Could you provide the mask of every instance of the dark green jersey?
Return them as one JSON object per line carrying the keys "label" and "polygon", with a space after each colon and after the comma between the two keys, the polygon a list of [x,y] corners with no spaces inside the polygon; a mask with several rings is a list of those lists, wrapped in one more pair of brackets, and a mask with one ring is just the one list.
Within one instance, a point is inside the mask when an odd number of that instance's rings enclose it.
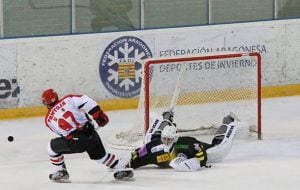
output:
{"label": "dark green jersey", "polygon": [[134,168],[134,169],[151,164],[154,164],[164,168],[169,167],[169,163],[171,160],[170,154],[165,152],[164,151],[160,139],[156,139],[151,141],[145,145],[139,148],[138,148],[131,153],[130,167]]}
{"label": "dark green jersey", "polygon": [[176,143],[174,143],[173,148],[171,152],[171,156],[172,158],[179,157],[183,157],[188,159],[196,157],[200,162],[201,166],[205,166],[206,165],[207,157],[206,150],[211,147],[211,145],[200,141],[192,137],[178,137],[178,139]]}

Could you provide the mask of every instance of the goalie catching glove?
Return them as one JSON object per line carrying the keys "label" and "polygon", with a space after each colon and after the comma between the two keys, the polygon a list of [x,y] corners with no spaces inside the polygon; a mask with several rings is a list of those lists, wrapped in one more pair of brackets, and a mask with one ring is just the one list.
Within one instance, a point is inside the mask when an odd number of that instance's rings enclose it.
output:
{"label": "goalie catching glove", "polygon": [[90,116],[91,114],[93,118],[97,123],[99,127],[104,127],[109,121],[109,119],[107,115],[101,110],[99,106],[94,107],[91,111],[89,111]]}

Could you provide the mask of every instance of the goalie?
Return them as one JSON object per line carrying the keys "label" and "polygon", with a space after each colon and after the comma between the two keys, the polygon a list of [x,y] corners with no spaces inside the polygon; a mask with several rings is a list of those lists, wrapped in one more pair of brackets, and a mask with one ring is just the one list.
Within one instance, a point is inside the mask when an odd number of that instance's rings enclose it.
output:
{"label": "goalie", "polygon": [[174,115],[172,111],[162,113],[162,117],[155,120],[147,132],[145,138],[145,145],[135,150],[131,153],[131,159],[129,165],[127,166],[135,169],[150,164],[154,164],[162,168],[167,168],[171,167],[178,171],[196,171],[203,167],[211,167],[206,164],[208,163],[217,162],[225,158],[232,146],[233,139],[238,127],[238,122],[235,122],[231,116],[224,117],[221,125],[216,132],[210,144],[200,141],[195,138],[187,136],[181,137],[178,136],[176,125],[173,121],[173,117]]}

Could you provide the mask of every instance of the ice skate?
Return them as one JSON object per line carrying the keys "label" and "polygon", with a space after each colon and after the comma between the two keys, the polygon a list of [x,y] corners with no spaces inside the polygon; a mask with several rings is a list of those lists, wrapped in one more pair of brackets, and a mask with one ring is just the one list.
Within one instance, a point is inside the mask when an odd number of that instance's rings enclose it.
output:
{"label": "ice skate", "polygon": [[131,168],[126,168],[122,169],[117,169],[114,173],[114,178],[117,180],[126,180],[132,178],[134,176],[133,169]]}
{"label": "ice skate", "polygon": [[49,179],[54,182],[59,182],[66,183],[70,182],[69,179],[69,172],[68,174],[67,170],[60,170],[54,173],[49,175]]}

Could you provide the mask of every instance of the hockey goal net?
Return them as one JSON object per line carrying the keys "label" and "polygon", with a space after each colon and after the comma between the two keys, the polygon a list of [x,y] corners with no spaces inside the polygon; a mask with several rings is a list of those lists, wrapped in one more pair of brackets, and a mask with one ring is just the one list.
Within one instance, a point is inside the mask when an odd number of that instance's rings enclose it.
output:
{"label": "hockey goal net", "polygon": [[214,131],[222,122],[223,117],[230,114],[238,120],[247,122],[251,126],[250,129],[255,131],[257,138],[261,139],[261,58],[259,53],[235,53],[186,57],[148,60],[144,65],[144,72],[143,74],[144,86],[141,91],[138,112],[137,110],[138,122],[128,131],[117,134],[115,142],[122,146],[135,147],[140,145],[143,141],[143,136],[151,124],[151,113],[161,114],[164,111],[171,109],[175,112],[174,120],[180,132],[188,132],[193,135],[214,133]]}

